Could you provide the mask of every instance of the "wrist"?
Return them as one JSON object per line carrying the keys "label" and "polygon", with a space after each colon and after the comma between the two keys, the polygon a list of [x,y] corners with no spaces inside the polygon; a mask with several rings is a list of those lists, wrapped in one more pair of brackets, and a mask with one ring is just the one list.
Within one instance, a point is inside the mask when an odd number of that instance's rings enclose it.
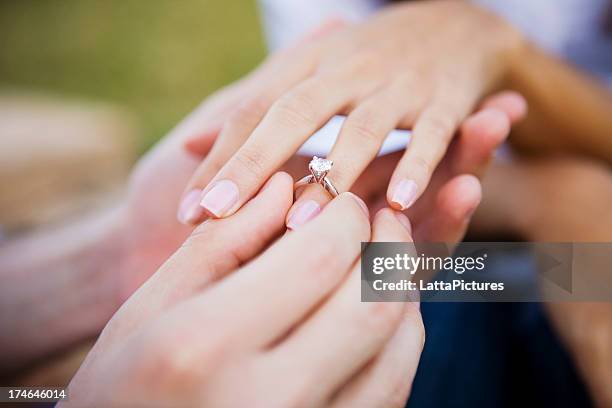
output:
{"label": "wrist", "polygon": [[530,43],[520,30],[515,27],[500,17],[497,18],[502,22],[504,33],[501,38],[503,43],[502,50],[502,54],[503,68],[501,72],[499,84],[496,90],[501,90],[516,89],[518,85],[518,78],[529,53],[532,47]]}
{"label": "wrist", "polygon": [[[49,276],[46,280],[52,283],[63,278],[62,284],[50,289],[47,297],[54,298],[54,313],[45,323],[50,331],[57,332],[59,343],[68,343],[96,336],[120,306],[118,294],[118,273],[123,251],[121,224],[121,213],[114,209],[109,211],[89,217],[55,238],[63,243],[63,249],[50,249],[55,253],[61,253],[61,261],[50,265],[50,270],[58,276]],[[37,267],[39,274],[44,267],[44,257]]]}
{"label": "wrist", "polygon": [[0,297],[3,301],[3,313],[0,317],[0,357],[0,364],[8,371],[74,343],[96,335],[102,328],[118,307],[116,267],[121,249],[116,211],[76,222],[58,230],[40,232],[7,243],[0,250],[0,266],[3,284],[0,288]]}

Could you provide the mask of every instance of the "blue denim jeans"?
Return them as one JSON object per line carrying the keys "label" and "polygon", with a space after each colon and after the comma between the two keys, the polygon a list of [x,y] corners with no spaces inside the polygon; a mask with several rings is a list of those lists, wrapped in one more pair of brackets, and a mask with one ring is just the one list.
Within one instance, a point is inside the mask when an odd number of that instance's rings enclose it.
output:
{"label": "blue denim jeans", "polygon": [[568,354],[561,345],[547,319],[540,304],[534,303],[422,303],[422,311],[426,332],[426,342],[407,408],[423,408],[427,407],[444,408],[516,407],[523,406],[546,407],[587,407],[592,406],[585,388]]}

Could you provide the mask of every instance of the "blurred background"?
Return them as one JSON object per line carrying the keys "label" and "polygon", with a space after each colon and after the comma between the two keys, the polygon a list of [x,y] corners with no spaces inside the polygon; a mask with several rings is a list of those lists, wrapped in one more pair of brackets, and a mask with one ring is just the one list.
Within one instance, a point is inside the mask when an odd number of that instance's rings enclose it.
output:
{"label": "blurred background", "polygon": [[[265,51],[255,0],[56,0],[0,0],[0,231],[5,237],[77,212],[83,208],[101,204],[112,189],[121,184],[133,162],[211,92],[247,73],[263,58]],[[38,198],[37,208],[28,207],[32,194]]]}
{"label": "blurred background", "polygon": [[0,82],[4,91],[29,91],[50,93],[58,97],[79,98],[110,103],[130,113],[141,129],[138,139],[138,148],[141,152],[152,144],[208,94],[248,72],[265,55],[255,0],[64,0],[58,1],[24,0],[0,0]]}

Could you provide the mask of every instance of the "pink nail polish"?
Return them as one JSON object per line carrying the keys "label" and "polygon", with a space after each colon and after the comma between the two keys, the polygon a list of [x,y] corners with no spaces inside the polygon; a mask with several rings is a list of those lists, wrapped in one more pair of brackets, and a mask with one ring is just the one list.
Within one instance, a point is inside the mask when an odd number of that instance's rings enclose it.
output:
{"label": "pink nail polish", "polygon": [[179,206],[177,215],[178,221],[186,225],[192,224],[198,221],[203,215],[203,211],[199,204],[200,197],[202,193],[202,189],[193,189],[186,194],[183,198]]}
{"label": "pink nail polish", "polygon": [[227,211],[231,209],[233,205],[237,202],[239,195],[239,191],[237,185],[233,182],[229,180],[220,180],[213,184],[212,188],[205,192],[200,202],[200,206],[204,208],[208,212],[215,217],[219,218],[224,216]]}
{"label": "pink nail polish", "polygon": [[411,206],[414,202],[416,198],[417,192],[417,184],[412,180],[404,179],[398,182],[394,189],[391,201],[399,205],[402,210],[403,210]]}
{"label": "pink nail polish", "polygon": [[313,200],[307,200],[299,204],[291,213],[288,218],[287,225],[288,229],[294,230],[303,225],[312,219],[320,213],[321,209],[320,205]]}

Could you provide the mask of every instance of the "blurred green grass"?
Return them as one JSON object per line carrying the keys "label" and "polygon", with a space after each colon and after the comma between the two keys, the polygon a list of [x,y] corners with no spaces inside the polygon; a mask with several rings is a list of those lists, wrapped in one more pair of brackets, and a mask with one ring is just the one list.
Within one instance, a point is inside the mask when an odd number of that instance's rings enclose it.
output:
{"label": "blurred green grass", "polygon": [[245,74],[259,62],[265,53],[255,0],[0,0],[0,89],[5,88],[41,91],[114,103],[131,111],[137,119],[143,134],[139,145],[143,151],[156,141],[208,94]]}

